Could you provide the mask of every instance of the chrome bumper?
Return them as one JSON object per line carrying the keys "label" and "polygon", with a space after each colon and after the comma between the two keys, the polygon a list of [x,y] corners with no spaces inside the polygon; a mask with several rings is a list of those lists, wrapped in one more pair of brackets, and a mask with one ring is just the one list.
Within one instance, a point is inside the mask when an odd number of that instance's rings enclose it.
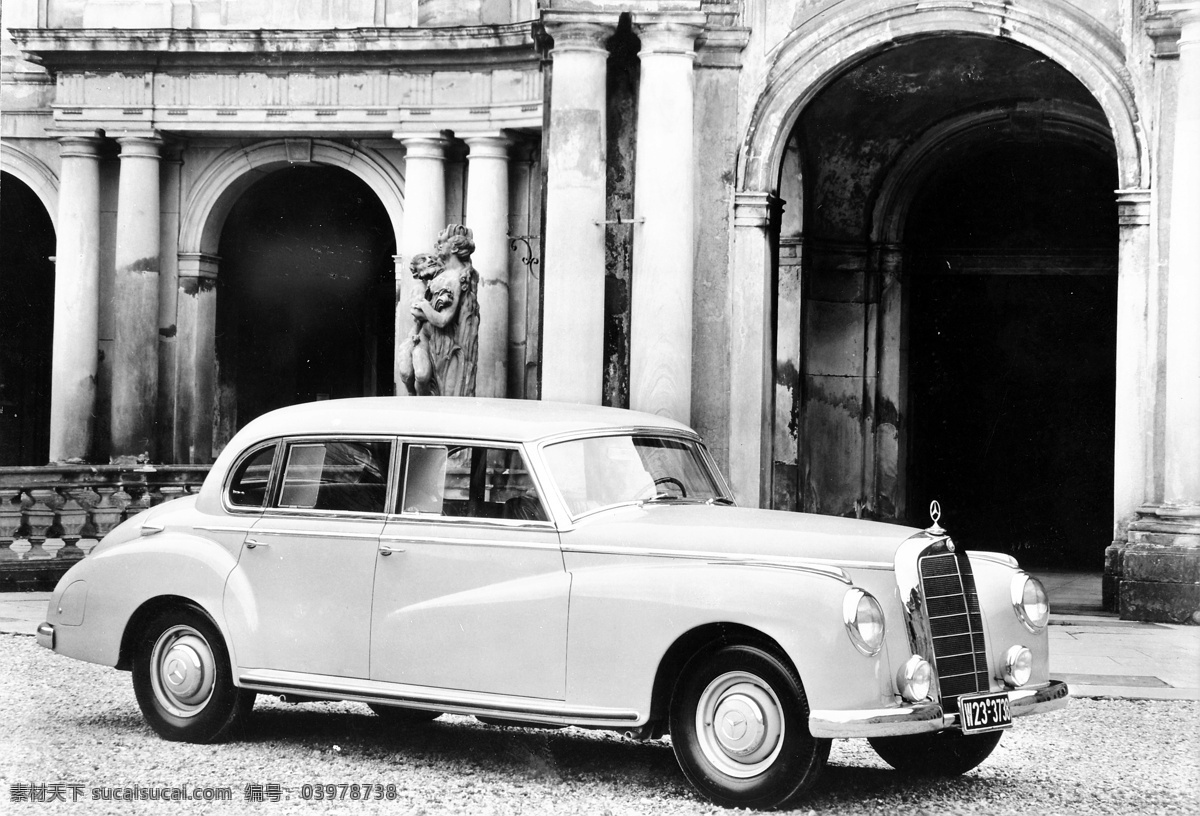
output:
{"label": "chrome bumper", "polygon": [[39,624],[36,630],[36,640],[39,646],[53,650],[55,645],[55,630],[53,625],[46,622]]}
{"label": "chrome bumper", "polygon": [[[809,727],[813,736],[821,738],[837,738],[895,736],[939,731],[957,726],[958,714],[944,712],[940,703],[923,703],[881,709],[844,711],[828,710],[813,710],[809,719]],[[1046,712],[1065,707],[1069,697],[1068,685],[1060,681],[1051,681],[1045,687],[1034,689],[1021,689],[1008,692],[1013,717]]]}

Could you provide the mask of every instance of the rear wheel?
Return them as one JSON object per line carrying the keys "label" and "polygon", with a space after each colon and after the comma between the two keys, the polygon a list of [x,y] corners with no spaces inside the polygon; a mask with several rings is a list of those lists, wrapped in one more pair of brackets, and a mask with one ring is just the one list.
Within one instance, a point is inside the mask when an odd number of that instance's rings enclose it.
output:
{"label": "rear wheel", "polygon": [[415,725],[431,721],[440,716],[441,712],[377,704],[368,704],[369,708],[378,716],[387,722],[399,725]]}
{"label": "rear wheel", "polygon": [[869,738],[869,743],[879,756],[896,770],[913,775],[947,777],[958,776],[971,770],[983,762],[993,752],[1003,733],[999,731],[968,735],[952,730],[924,734],[892,737]]}
{"label": "rear wheel", "polygon": [[671,699],[670,722],[674,751],[685,776],[705,796],[722,806],[767,809],[783,807],[801,796],[816,782],[828,756],[831,741],[813,738],[808,729],[809,707],[799,678],[792,668],[768,651],[754,646],[734,645],[695,658],[687,665]]}
{"label": "rear wheel", "polygon": [[160,613],[144,628],[137,644],[133,669],[133,681],[136,698],[146,720],[159,735],[168,740],[198,743],[216,742],[228,737],[254,706],[255,693],[235,687],[232,681],[230,659],[222,637],[210,620],[196,609],[180,608]]}

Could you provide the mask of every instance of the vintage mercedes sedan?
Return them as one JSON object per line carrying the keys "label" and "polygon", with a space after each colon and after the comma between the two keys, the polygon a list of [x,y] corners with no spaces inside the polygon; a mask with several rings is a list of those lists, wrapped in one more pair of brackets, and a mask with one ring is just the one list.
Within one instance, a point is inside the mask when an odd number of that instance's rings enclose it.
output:
{"label": "vintage mercedes sedan", "polygon": [[865,738],[895,769],[918,774],[962,774],[985,760],[1016,717],[1066,706],[1068,688],[1048,677],[1047,598],[1040,584],[1007,556],[959,549],[936,523],[927,531],[843,518],[739,508],[698,436],[680,423],[629,411],[522,401],[421,397],[327,401],[281,409],[250,422],[223,451],[197,495],[162,504],[121,524],[65,575],[53,593],[38,642],[63,655],[131,671],[137,699],[148,723],[165,739],[211,743],[232,734],[261,692],[298,700],[359,700],[396,727],[409,727],[450,712],[497,724],[610,729],[640,740],[669,735],[683,773],[701,793],[720,805],[772,808],[790,804],[813,784],[827,759],[831,738]]}

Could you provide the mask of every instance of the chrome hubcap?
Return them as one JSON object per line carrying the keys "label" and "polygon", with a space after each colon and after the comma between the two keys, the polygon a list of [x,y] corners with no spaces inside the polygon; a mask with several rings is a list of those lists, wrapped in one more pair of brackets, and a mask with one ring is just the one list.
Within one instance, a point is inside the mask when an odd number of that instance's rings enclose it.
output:
{"label": "chrome hubcap", "polygon": [[703,754],[717,769],[728,775],[739,778],[747,778],[763,773],[773,764],[782,749],[784,726],[782,708],[774,692],[764,680],[747,672],[730,672],[715,678],[701,694],[696,714],[696,725]]}
{"label": "chrome hubcap", "polygon": [[212,695],[215,683],[215,660],[209,644],[196,629],[180,624],[165,631],[155,643],[151,656],[151,683],[157,700],[170,714],[185,718],[194,716],[202,711]]}

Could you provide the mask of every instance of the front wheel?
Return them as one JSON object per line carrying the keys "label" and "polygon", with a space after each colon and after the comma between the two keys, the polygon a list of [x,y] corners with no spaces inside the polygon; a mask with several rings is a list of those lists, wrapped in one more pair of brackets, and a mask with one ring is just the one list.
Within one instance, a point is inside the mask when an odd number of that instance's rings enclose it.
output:
{"label": "front wheel", "polygon": [[981,764],[993,751],[1001,738],[1002,731],[987,732],[979,734],[965,735],[959,731],[948,730],[938,732],[905,736],[869,738],[869,743],[879,756],[896,770],[913,775],[947,777],[957,776],[966,773]]}
{"label": "front wheel", "polygon": [[197,743],[211,743],[227,738],[253,707],[256,693],[236,688],[232,682],[230,658],[220,633],[206,616],[193,608],[179,608],[159,614],[142,631],[136,649],[133,673],[135,695],[145,719],[160,736],[168,740]]}
{"label": "front wheel", "polygon": [[830,740],[813,738],[808,729],[809,707],[799,678],[792,668],[769,652],[753,646],[735,644],[695,658],[687,665],[672,697],[669,719],[675,755],[687,779],[704,795],[721,806],[771,809],[785,806],[805,793],[817,780],[829,754]]}

